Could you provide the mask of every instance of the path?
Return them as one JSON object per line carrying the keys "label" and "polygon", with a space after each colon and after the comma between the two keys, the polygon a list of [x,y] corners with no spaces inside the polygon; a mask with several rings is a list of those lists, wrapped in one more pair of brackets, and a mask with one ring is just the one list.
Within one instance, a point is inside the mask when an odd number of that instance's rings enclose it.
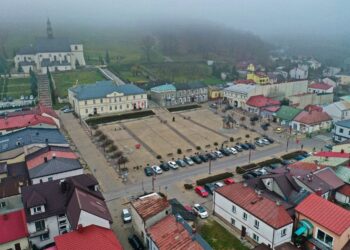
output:
{"label": "path", "polygon": [[50,91],[49,80],[47,75],[46,74],[42,75],[38,75],[37,73],[36,78],[37,76],[38,93],[38,97],[41,103],[48,107],[52,107],[52,103]]}
{"label": "path", "polygon": [[106,68],[98,67],[98,68],[103,75],[108,79],[113,81],[118,85],[124,85],[125,83],[117,76],[112,72]]}

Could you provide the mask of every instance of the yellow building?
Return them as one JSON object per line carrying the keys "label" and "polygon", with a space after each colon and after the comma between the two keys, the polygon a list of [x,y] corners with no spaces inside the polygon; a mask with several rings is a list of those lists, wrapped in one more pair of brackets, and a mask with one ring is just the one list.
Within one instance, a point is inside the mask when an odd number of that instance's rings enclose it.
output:
{"label": "yellow building", "polygon": [[208,89],[208,98],[209,100],[213,100],[221,98],[223,98],[223,89],[219,87],[215,86],[209,86]]}
{"label": "yellow building", "polygon": [[247,68],[247,80],[251,80],[255,83],[265,85],[263,84],[268,84],[270,81],[269,77],[264,73],[262,72],[256,72],[255,70],[255,66],[253,64],[249,64]]}

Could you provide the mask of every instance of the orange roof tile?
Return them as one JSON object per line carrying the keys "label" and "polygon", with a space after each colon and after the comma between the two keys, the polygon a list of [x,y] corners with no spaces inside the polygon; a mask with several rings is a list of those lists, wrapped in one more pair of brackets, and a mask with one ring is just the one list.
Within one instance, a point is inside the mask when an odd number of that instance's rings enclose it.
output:
{"label": "orange roof tile", "polygon": [[140,197],[135,201],[134,201],[130,204],[132,205],[143,220],[146,220],[151,217],[170,207],[169,203],[165,197],[163,197],[156,193],[153,193],[142,197]]}

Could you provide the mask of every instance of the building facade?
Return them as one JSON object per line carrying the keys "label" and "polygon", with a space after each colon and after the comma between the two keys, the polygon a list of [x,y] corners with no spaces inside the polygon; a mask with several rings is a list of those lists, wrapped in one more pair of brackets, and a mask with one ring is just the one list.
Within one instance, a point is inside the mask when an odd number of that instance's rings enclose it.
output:
{"label": "building facade", "polygon": [[334,122],[343,121],[341,120],[346,120],[350,119],[350,103],[346,101],[338,101],[340,102],[335,102],[328,105],[323,108],[323,110],[329,114],[333,119]]}
{"label": "building facade", "polygon": [[350,139],[350,121],[349,119],[347,120],[339,121],[334,123],[333,136],[333,140],[337,142],[342,142]]}
{"label": "building facade", "polygon": [[296,116],[291,123],[291,126],[293,130],[303,133],[311,133],[316,132],[322,130],[327,130],[331,128],[332,124],[332,119],[326,112],[320,111],[315,111],[317,110],[313,111],[303,111]]}

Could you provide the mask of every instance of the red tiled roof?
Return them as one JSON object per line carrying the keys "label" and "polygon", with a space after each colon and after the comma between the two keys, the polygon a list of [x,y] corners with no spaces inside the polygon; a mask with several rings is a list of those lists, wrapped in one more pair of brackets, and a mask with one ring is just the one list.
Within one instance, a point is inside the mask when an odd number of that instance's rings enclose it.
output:
{"label": "red tiled roof", "polygon": [[169,215],[152,226],[146,230],[147,231],[155,244],[156,244],[159,250],[167,250],[171,249],[182,250],[199,250],[203,249],[200,244],[196,241],[192,240],[190,233],[186,230],[182,224],[176,221],[176,219],[173,215]]}
{"label": "red tiled roof", "polygon": [[101,227],[95,225],[92,225],[61,235],[54,237],[55,241],[57,250],[82,250],[80,249],[89,250],[122,250],[123,248],[121,244],[112,230]]}
{"label": "red tiled roof", "polygon": [[0,215],[0,244],[2,244],[16,240],[24,238],[28,236],[28,234],[25,215],[23,208],[22,210]]}
{"label": "red tiled roof", "polygon": [[307,87],[310,88],[317,89],[326,90],[330,89],[332,86],[326,83],[314,83],[312,84],[311,84]]}
{"label": "red tiled roof", "polygon": [[340,187],[344,185],[344,183],[336,174],[331,168],[327,168],[320,170],[315,173],[314,174],[329,185],[334,189],[338,189]]}
{"label": "red tiled roof", "polygon": [[170,207],[169,203],[166,198],[162,197],[156,193],[152,193],[152,194],[138,198],[137,200],[132,202],[131,205],[132,205],[143,220],[146,220],[151,217],[166,209]]}
{"label": "red tiled roof", "polygon": [[302,201],[295,209],[298,213],[302,214],[311,220],[331,231],[338,235],[342,235],[342,233],[350,227],[350,212],[339,206],[315,194],[310,194],[307,198]]}
{"label": "red tiled roof", "polygon": [[275,204],[277,203],[265,197],[260,196],[250,187],[246,187],[241,183],[235,183],[237,184],[228,185],[223,187],[216,190],[217,193],[223,196],[237,205],[263,221],[267,224],[276,229],[277,229],[294,222],[290,216],[283,206]]}
{"label": "red tiled roof", "polygon": [[338,192],[346,196],[349,196],[350,198],[350,184],[346,184],[342,186],[337,192]]}
{"label": "red tiled roof", "polygon": [[312,104],[305,106],[304,109],[306,111],[321,111],[319,112],[323,111],[323,108],[319,106],[315,105],[310,105]]}
{"label": "red tiled roof", "polygon": [[52,150],[54,151],[45,152],[42,154],[37,156],[37,157],[30,159],[26,161],[27,167],[29,169],[31,169],[35,167],[44,163],[45,162],[45,158],[46,156],[47,160],[51,160],[53,157],[53,155],[55,155],[57,159],[58,158],[75,159],[78,159],[78,157],[74,152],[62,151],[58,151]]}
{"label": "red tiled roof", "polygon": [[303,111],[297,115],[294,119],[294,121],[310,125],[317,124],[318,124],[325,121],[331,121],[332,119],[326,112],[314,111],[306,112],[308,111]]}
{"label": "red tiled roof", "polygon": [[237,80],[233,81],[237,84],[251,84],[255,82],[252,80],[242,79]]}
{"label": "red tiled roof", "polygon": [[52,118],[34,114],[27,114],[29,115],[15,116],[0,119],[0,130],[10,130],[23,128],[33,126],[40,124],[45,124],[49,125],[56,126],[56,124],[53,120]]}
{"label": "red tiled roof", "polygon": [[315,163],[305,162],[299,161],[289,165],[287,166],[291,169],[304,170],[312,172],[321,169],[325,168],[327,166],[319,165]]}
{"label": "red tiled roof", "polygon": [[271,99],[271,98],[266,97],[262,95],[256,95],[258,96],[253,96],[248,99],[246,103],[247,105],[255,107],[259,107],[276,106],[280,105],[280,101]]}
{"label": "red tiled roof", "polygon": [[350,154],[348,153],[336,152],[320,151],[322,152],[318,152],[314,153],[314,156],[322,157],[326,157],[341,158],[350,158]]}
{"label": "red tiled roof", "polygon": [[272,112],[276,112],[281,108],[278,106],[272,106],[268,107],[264,107],[263,110],[269,111]]}

